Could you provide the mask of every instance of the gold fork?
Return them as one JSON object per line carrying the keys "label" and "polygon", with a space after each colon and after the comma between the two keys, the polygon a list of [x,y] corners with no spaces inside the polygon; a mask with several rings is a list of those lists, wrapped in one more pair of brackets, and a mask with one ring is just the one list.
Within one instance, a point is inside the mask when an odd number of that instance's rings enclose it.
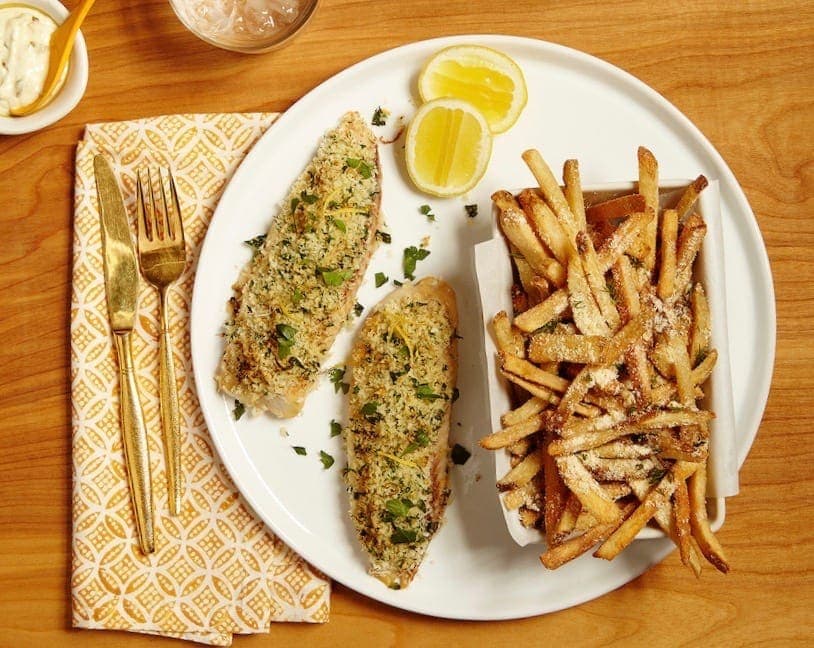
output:
{"label": "gold fork", "polygon": [[162,427],[170,514],[174,516],[180,513],[182,494],[180,417],[176,379],[168,317],[168,289],[182,274],[186,261],[185,241],[179,201],[172,172],[167,168],[172,205],[168,203],[162,173],[159,167],[158,179],[161,210],[156,210],[156,193],[149,168],[147,172],[147,196],[146,200],[140,170],[137,176],[136,196],[139,264],[144,278],[159,291],[159,304],[160,333],[159,342],[160,368],[159,379],[160,413]]}

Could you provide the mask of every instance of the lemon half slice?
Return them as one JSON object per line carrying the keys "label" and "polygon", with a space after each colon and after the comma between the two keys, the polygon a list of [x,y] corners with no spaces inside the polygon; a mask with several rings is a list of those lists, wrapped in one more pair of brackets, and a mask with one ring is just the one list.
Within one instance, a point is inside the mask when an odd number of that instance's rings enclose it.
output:
{"label": "lemon half slice", "polygon": [[421,72],[418,81],[418,90],[423,101],[429,101],[442,97],[453,97],[467,101],[482,112],[489,124],[491,132],[495,134],[505,132],[516,122],[527,101],[527,90],[525,80],[520,67],[507,55],[487,47],[474,45],[460,45],[446,48],[440,51],[427,62]]}
{"label": "lemon half slice", "polygon": [[406,138],[406,167],[413,182],[420,190],[433,195],[444,197],[460,195],[474,187],[485,173],[491,153],[492,139],[486,118],[473,106],[463,100],[443,98],[428,102],[419,108],[408,128]]}

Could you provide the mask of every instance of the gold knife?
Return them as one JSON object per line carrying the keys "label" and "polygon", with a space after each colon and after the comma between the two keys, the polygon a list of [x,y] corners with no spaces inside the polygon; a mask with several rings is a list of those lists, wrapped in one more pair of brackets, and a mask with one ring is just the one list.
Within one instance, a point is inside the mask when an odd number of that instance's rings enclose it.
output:
{"label": "gold knife", "polygon": [[148,554],[154,551],[153,505],[149,456],[146,427],[137,385],[132,354],[131,338],[137,309],[138,268],[127,215],[120,187],[106,158],[98,154],[93,159],[99,206],[104,264],[104,274],[108,313],[118,358],[120,381],[120,412],[124,453],[132,505],[135,513],[137,535],[142,552]]}

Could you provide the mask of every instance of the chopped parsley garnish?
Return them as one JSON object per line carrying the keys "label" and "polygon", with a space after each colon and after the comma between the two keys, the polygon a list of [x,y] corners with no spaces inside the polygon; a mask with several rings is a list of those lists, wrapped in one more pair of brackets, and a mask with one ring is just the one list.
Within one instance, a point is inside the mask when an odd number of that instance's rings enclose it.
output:
{"label": "chopped parsley garnish", "polygon": [[394,285],[399,287],[402,286],[403,286],[403,282],[402,282],[398,280],[394,279],[393,282]]}
{"label": "chopped parsley garnish", "polygon": [[316,203],[319,197],[313,194],[309,194],[304,190],[300,193],[300,197],[303,202],[310,205]]}
{"label": "chopped parsley garnish", "polygon": [[416,396],[421,399],[428,400],[434,400],[439,399],[444,397],[438,394],[433,392],[431,387],[426,383],[416,385]]}
{"label": "chopped parsley garnish", "polygon": [[382,126],[386,125],[386,121],[390,113],[385,109],[380,106],[375,109],[372,117],[371,124],[375,126]]}
{"label": "chopped parsley garnish", "polygon": [[648,473],[647,477],[650,484],[656,484],[661,481],[664,476],[666,475],[667,471],[663,469],[658,468],[654,468]]}
{"label": "chopped parsley garnish", "polygon": [[288,324],[281,323],[276,325],[276,337],[278,348],[278,354],[281,359],[288,357],[295,340],[296,329]]}
{"label": "chopped parsley garnish", "polygon": [[342,427],[340,423],[334,420],[331,420],[330,425],[330,437],[332,438],[340,435],[342,431]]}
{"label": "chopped parsley garnish", "polygon": [[302,456],[306,456],[307,454],[305,447],[301,446],[292,446],[292,447],[296,454]]}
{"label": "chopped parsley garnish", "polygon": [[255,237],[244,242],[244,244],[253,249],[254,253],[258,252],[262,247],[265,242],[267,235],[263,234]]}
{"label": "chopped parsley garnish", "polygon": [[338,270],[320,269],[320,273],[324,282],[328,286],[340,286],[345,280],[349,279],[352,274],[351,270]]}
{"label": "chopped parsley garnish", "polygon": [[356,302],[354,306],[354,313],[357,317],[361,316],[361,315],[364,310],[364,306],[358,302]]}
{"label": "chopped parsley garnish", "polygon": [[381,230],[377,230],[375,234],[376,238],[377,238],[386,244],[390,244],[392,242],[392,238],[390,234]]}
{"label": "chopped parsley garnish", "polygon": [[372,177],[372,170],[370,166],[364,161],[356,158],[346,158],[346,165],[350,168],[356,169],[363,178],[367,179]]}
{"label": "chopped parsley garnish", "polygon": [[459,465],[466,464],[472,453],[459,444],[456,443],[453,447],[451,453],[451,458],[454,464]]}
{"label": "chopped parsley garnish", "polygon": [[235,400],[233,412],[234,418],[237,421],[242,417],[245,412],[245,406],[241,401]]}
{"label": "chopped parsley garnish", "polygon": [[385,284],[389,280],[388,276],[381,272],[377,272],[375,275],[375,284],[376,288],[378,288]]}
{"label": "chopped parsley garnish", "polygon": [[376,422],[381,420],[382,416],[378,411],[379,403],[375,401],[371,401],[364,404],[361,409],[361,412],[367,421],[372,422]]}
{"label": "chopped parsley garnish", "polygon": [[430,251],[419,247],[411,246],[404,249],[403,258],[403,270],[405,278],[411,280],[415,279],[414,273],[415,273],[417,262],[425,259],[430,255]]}
{"label": "chopped parsley garnish", "polygon": [[559,319],[555,317],[539,328],[534,331],[534,333],[554,333],[556,330],[559,323]]}
{"label": "chopped parsley garnish", "polygon": [[346,223],[342,220],[337,218],[331,217],[330,221],[337,229],[344,233],[347,233],[347,228]]}
{"label": "chopped parsley garnish", "polygon": [[292,302],[294,306],[298,306],[304,297],[303,293],[297,288],[295,288],[292,294]]}
{"label": "chopped parsley garnish", "polygon": [[429,204],[424,204],[419,207],[420,213],[426,216],[429,221],[435,221],[436,219],[435,215],[432,213],[432,209]]}
{"label": "chopped parsley garnish", "polygon": [[426,447],[429,443],[429,438],[426,432],[420,429],[416,434],[413,441],[408,445],[402,453],[402,456],[409,454],[418,449]]}
{"label": "chopped parsley garnish", "polygon": [[469,218],[473,218],[477,217],[478,213],[478,204],[469,204],[464,207],[466,214]]}
{"label": "chopped parsley garnish", "polygon": [[458,388],[457,387],[453,389],[452,399],[452,403],[456,402],[458,400],[460,396],[460,392]]}
{"label": "chopped parsley garnish", "polygon": [[415,542],[417,538],[417,531],[410,529],[403,529],[396,527],[391,536],[391,543],[396,544],[407,544]]}
{"label": "chopped parsley garnish", "polygon": [[300,203],[300,199],[296,197],[295,197],[291,199],[290,204],[290,210],[293,214],[297,208]]}
{"label": "chopped parsley garnish", "polygon": [[409,499],[401,498],[403,499],[391,499],[386,501],[385,506],[386,510],[394,517],[404,517],[408,515],[409,511],[414,505]]}
{"label": "chopped parsley garnish", "polygon": [[334,464],[334,458],[329,454],[324,451],[320,450],[320,460],[323,464],[323,468],[327,470]]}
{"label": "chopped parsley garnish", "polygon": [[341,367],[337,366],[330,369],[328,373],[330,381],[334,386],[335,393],[338,393],[341,389],[344,394],[347,394],[349,389],[349,384],[343,381],[346,371],[345,367]]}

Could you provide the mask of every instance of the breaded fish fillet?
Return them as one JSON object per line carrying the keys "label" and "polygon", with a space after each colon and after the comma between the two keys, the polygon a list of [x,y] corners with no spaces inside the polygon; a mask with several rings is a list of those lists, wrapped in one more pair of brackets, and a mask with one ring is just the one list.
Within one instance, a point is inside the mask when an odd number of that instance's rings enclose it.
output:
{"label": "breaded fish fillet", "polygon": [[434,278],[426,278],[413,285],[406,285],[386,297],[366,319],[353,348],[350,363],[352,372],[349,405],[349,424],[343,432],[348,461],[346,478],[350,499],[350,513],[361,542],[370,557],[370,573],[393,589],[409,586],[423,559],[431,539],[442,521],[449,494],[448,483],[449,457],[448,435],[457,368],[457,312],[454,292],[446,283]]}
{"label": "breaded fish fillet", "polygon": [[225,328],[225,348],[216,379],[219,389],[239,400],[253,412],[268,411],[278,417],[292,417],[300,411],[308,393],[314,386],[323,359],[352,310],[358,288],[376,244],[376,233],[380,226],[380,171],[376,139],[358,113],[346,113],[338,126],[324,136],[312,161],[297,179],[265,236],[253,241],[257,250],[236,281]]}

